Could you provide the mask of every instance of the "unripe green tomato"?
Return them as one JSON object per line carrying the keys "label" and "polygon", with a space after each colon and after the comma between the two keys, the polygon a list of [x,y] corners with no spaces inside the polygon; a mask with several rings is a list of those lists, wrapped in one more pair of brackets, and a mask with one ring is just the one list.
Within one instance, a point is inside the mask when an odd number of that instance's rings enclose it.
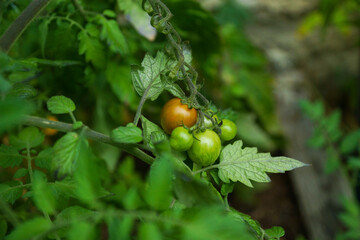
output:
{"label": "unripe green tomato", "polygon": [[237,127],[233,121],[227,119],[223,119],[222,121],[223,123],[220,128],[221,129],[221,133],[220,137],[223,141],[227,141],[231,140],[236,136],[237,132]]}
{"label": "unripe green tomato", "polygon": [[170,144],[172,148],[178,151],[185,151],[189,150],[193,143],[193,137],[186,128],[182,127],[176,127],[172,132],[170,138]]}
{"label": "unripe green tomato", "polygon": [[[204,117],[204,126],[208,128],[211,127],[213,127],[212,121],[208,118],[205,116]],[[213,115],[212,118],[215,122],[215,123],[219,123],[217,122],[219,121],[217,115]]]}
{"label": "unripe green tomato", "polygon": [[191,147],[188,151],[188,154],[191,160],[197,164],[203,166],[208,166],[214,163],[218,157],[220,153],[221,149],[221,142],[219,137],[214,131],[207,129],[203,132],[199,132],[194,134],[194,139],[193,143]]}

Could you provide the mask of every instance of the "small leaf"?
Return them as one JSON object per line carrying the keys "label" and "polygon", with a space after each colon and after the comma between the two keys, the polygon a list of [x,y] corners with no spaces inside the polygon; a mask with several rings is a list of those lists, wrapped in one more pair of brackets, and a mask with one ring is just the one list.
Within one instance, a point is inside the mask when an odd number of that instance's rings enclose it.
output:
{"label": "small leaf", "polygon": [[131,66],[131,73],[133,85],[137,93],[142,97],[148,87],[150,87],[146,94],[146,99],[151,99],[153,102],[161,94],[165,87],[165,83],[162,82],[160,74],[164,70],[168,69],[168,64],[169,60],[163,52],[159,51],[154,59],[150,54],[146,54],[142,62],[141,67],[134,65]]}
{"label": "small leaf", "polygon": [[64,96],[52,96],[47,102],[47,106],[48,110],[52,112],[54,114],[63,114],[67,113],[72,112],[76,109],[74,102],[71,99]]}
{"label": "small leaf", "polygon": [[142,141],[142,130],[131,123],[132,124],[129,124],[125,127],[119,127],[113,130],[111,134],[111,139],[116,142],[123,143],[137,143]]}
{"label": "small leaf", "polygon": [[142,124],[144,139],[145,143],[149,146],[154,147],[154,146],[152,142],[152,133],[154,137],[156,132],[156,137],[158,140],[163,139],[167,139],[167,136],[163,130],[157,125],[153,123],[147,119],[143,116],[141,116],[141,120]]}
{"label": "small leaf", "polygon": [[52,160],[54,157],[54,152],[52,148],[47,148],[43,150],[34,158],[35,165],[41,168],[43,168],[50,171],[52,167]]}
{"label": "small leaf", "polygon": [[294,159],[283,157],[273,157],[268,153],[257,153],[257,148],[242,148],[243,143],[240,140],[226,146],[222,151],[220,157],[220,162],[217,166],[219,169],[219,177],[223,182],[228,183],[231,181],[239,181],[248,186],[252,187],[250,180],[261,182],[269,182],[270,179],[265,172],[276,173],[281,173],[307,165]]}
{"label": "small leaf", "polygon": [[14,204],[16,200],[20,198],[21,197],[23,192],[23,188],[18,186],[22,185],[22,182],[18,181],[11,181],[13,182],[9,182],[6,184],[0,184],[0,198],[11,204]]}
{"label": "small leaf", "polygon": [[33,126],[25,128],[17,135],[19,136],[10,136],[10,144],[19,149],[26,148],[33,148],[38,146],[42,144],[44,140],[45,135],[37,128]]}
{"label": "small leaf", "polygon": [[19,84],[14,84],[12,89],[8,92],[7,96],[10,97],[12,97],[20,99],[25,99],[35,97],[37,94],[37,90],[32,86],[28,84],[23,84],[17,83]]}
{"label": "small leaf", "polygon": [[7,236],[6,240],[26,240],[31,239],[31,238],[49,230],[50,229],[52,225],[50,221],[44,218],[40,217],[36,217],[25,222],[18,226]]}
{"label": "small leaf", "polygon": [[22,160],[24,157],[19,154],[16,148],[12,147],[13,146],[1,145],[0,148],[0,166],[4,168],[9,167],[13,167],[18,166],[21,164]]}
{"label": "small leaf", "polygon": [[285,232],[283,228],[281,227],[275,226],[273,227],[265,230],[266,234],[271,238],[276,238],[278,239],[284,236],[285,234]]}
{"label": "small leaf", "polygon": [[156,224],[151,222],[145,222],[141,224],[138,231],[138,240],[159,240],[163,239],[162,236],[161,232]]}
{"label": "small leaf", "polygon": [[85,58],[86,62],[91,62],[95,67],[100,68],[100,69],[105,67],[106,61],[106,57],[104,51],[104,47],[102,43],[96,38],[91,37],[86,31],[82,31],[78,33],[79,47],[79,54],[81,55],[85,54]]}
{"label": "small leaf", "polygon": [[124,217],[120,219],[117,217],[109,217],[108,216],[107,221],[109,236],[109,240],[120,240],[118,239],[124,240],[128,240],[132,239],[131,237],[131,233],[134,226],[134,222],[135,222],[132,216],[127,216],[125,215]]}
{"label": "small leaf", "polygon": [[24,177],[28,172],[28,170],[24,168],[21,168],[17,170],[13,176],[13,179],[20,178]]}
{"label": "small leaf", "polygon": [[114,11],[110,10],[106,9],[108,10],[105,10],[103,11],[103,15],[108,17],[111,18],[115,18],[116,17],[116,13]]}
{"label": "small leaf", "polygon": [[44,176],[42,172],[36,171],[34,171],[33,178],[32,188],[34,201],[37,208],[49,214],[53,214],[55,212],[56,206],[56,201],[50,189],[47,184],[46,176]]}
{"label": "small leaf", "polygon": [[[77,205],[66,208],[56,216],[56,218],[54,222],[55,225],[66,225],[76,218],[83,219],[89,218],[94,215],[94,212],[88,209],[78,206],[75,206]],[[65,237],[67,232],[68,232],[70,227],[64,227],[57,230],[56,234],[60,237]]]}
{"label": "small leaf", "polygon": [[95,229],[93,225],[87,222],[83,221],[79,221],[71,225],[71,226],[68,232],[67,239],[72,240],[90,240],[95,239]]}
{"label": "small leaf", "polygon": [[53,164],[55,169],[59,169],[59,174],[68,174],[73,172],[74,168],[74,164],[77,160],[79,156],[79,138],[78,134],[71,132],[65,135],[56,142],[53,148],[54,154]]}
{"label": "small leaf", "polygon": [[111,51],[122,54],[127,54],[129,50],[128,47],[126,40],[124,36],[119,27],[118,23],[114,20],[109,20],[103,17],[98,17],[98,20],[102,27],[100,35],[101,39],[106,41]]}
{"label": "small leaf", "polygon": [[221,194],[224,196],[226,196],[233,191],[234,185],[234,183],[232,182],[230,183],[224,183],[221,187]]}
{"label": "small leaf", "polygon": [[360,143],[360,130],[357,130],[346,135],[344,139],[342,140],[340,149],[343,154],[348,154],[353,152],[359,147]]}
{"label": "small leaf", "polygon": [[73,124],[72,129],[75,130],[76,130],[80,128],[84,125],[81,121],[77,121]]}

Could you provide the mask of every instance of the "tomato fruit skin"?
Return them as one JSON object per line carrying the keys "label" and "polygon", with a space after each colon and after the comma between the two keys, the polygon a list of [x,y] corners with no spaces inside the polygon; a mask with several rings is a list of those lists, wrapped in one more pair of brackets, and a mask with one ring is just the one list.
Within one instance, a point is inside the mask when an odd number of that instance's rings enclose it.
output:
{"label": "tomato fruit skin", "polygon": [[214,131],[207,129],[203,132],[199,132],[194,134],[194,139],[193,144],[189,150],[188,149],[188,154],[191,160],[197,164],[205,167],[210,165],[214,163],[218,157],[220,153],[221,149],[221,141],[219,137]]}
{"label": "tomato fruit skin", "polygon": [[174,98],[170,100],[164,105],[164,106],[161,112],[161,125],[165,132],[169,134],[177,127],[184,125],[188,127],[191,127],[196,124],[197,120],[197,110],[193,108],[191,110],[186,104],[182,104],[180,98]]}
{"label": "tomato fruit skin", "polygon": [[235,123],[230,120],[226,119],[223,119],[222,122],[222,124],[220,128],[221,129],[221,133],[220,137],[223,141],[227,141],[231,140],[236,136],[237,132],[237,127]]}
{"label": "tomato fruit skin", "polygon": [[172,131],[170,139],[170,144],[172,148],[178,151],[185,151],[189,150],[193,143],[193,137],[186,128],[182,127],[177,127]]}

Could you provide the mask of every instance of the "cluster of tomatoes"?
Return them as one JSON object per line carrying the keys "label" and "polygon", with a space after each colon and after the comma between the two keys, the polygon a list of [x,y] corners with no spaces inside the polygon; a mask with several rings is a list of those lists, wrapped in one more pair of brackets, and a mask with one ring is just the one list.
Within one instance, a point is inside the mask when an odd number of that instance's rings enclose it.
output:
{"label": "cluster of tomatoes", "polygon": [[[220,154],[221,148],[221,140],[228,141],[232,139],[236,136],[237,128],[234,122],[227,119],[224,119],[220,121],[216,115],[211,116],[212,120],[206,117],[203,120],[203,131],[198,129],[192,131],[191,129],[198,121],[198,114],[196,109],[192,108],[190,109],[187,104],[182,104],[180,98],[175,98],[168,101],[164,106],[161,113],[161,123],[162,127],[166,133],[170,134],[170,144],[172,148],[178,151],[187,151],[189,157],[192,161],[201,166],[208,166],[214,163]],[[212,130],[215,124],[220,127],[221,131],[220,136]]]}

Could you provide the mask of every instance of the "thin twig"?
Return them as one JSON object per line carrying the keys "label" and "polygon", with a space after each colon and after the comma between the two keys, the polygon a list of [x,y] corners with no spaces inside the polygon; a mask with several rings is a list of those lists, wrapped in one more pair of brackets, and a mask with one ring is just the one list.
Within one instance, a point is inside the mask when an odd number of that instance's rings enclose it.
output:
{"label": "thin twig", "polygon": [[40,12],[51,0],[33,0],[25,9],[20,15],[9,27],[3,35],[1,36],[0,41],[0,49],[7,53],[11,48],[20,35],[21,35],[31,22]]}

